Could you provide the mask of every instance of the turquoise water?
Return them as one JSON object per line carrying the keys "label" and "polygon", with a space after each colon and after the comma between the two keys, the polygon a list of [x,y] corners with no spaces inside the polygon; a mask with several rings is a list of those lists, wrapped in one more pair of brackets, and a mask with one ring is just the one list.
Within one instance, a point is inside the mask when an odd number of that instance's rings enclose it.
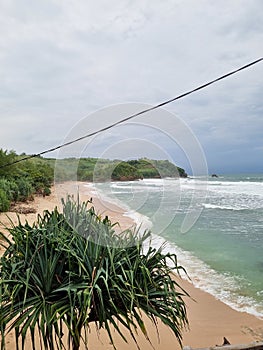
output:
{"label": "turquoise water", "polygon": [[[164,239],[166,243],[166,249],[177,253],[179,261],[186,269],[196,286],[209,292],[229,305],[236,309],[254,314],[263,317],[263,175],[230,175],[217,178],[161,179],[147,180],[132,182],[118,182],[93,185],[106,197],[124,207],[128,215],[136,219],[137,223],[143,223],[143,227],[149,227],[154,234],[153,244],[159,245]],[[188,230],[182,229],[187,214],[188,226],[193,226]]]}

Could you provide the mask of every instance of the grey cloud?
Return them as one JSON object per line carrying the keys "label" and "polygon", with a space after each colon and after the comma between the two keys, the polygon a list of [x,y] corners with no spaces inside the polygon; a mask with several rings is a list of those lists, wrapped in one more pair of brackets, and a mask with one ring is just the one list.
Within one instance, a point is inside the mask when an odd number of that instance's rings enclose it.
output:
{"label": "grey cloud", "polygon": [[[104,106],[125,102],[144,102],[154,104],[181,93],[261,56],[262,24],[259,19],[262,8],[262,1],[207,1],[177,1],[153,2],[148,0],[115,2],[57,1],[20,1],[2,1],[0,15],[0,29],[3,34],[0,39],[0,65],[1,141],[3,147],[16,148],[18,152],[26,151],[33,153],[60,142],[79,119]],[[192,129],[205,149],[210,163],[214,163],[213,154],[219,154],[223,143],[225,152],[251,145],[251,150],[260,147],[260,134],[263,129],[262,121],[262,86],[263,66],[260,64],[246,71],[168,106],[167,109],[180,115]],[[17,129],[10,130],[8,119],[16,121]],[[223,167],[225,157],[217,157]],[[102,124],[109,123],[107,117],[103,116]],[[49,130],[47,138],[40,130]],[[231,162],[239,164],[237,157],[233,157]],[[121,115],[115,115],[112,120],[117,121]],[[92,128],[99,124],[94,119]],[[110,141],[113,135],[106,134]],[[249,159],[255,159],[257,152]],[[22,129],[24,137],[19,134]]]}
{"label": "grey cloud", "polygon": [[16,18],[17,20],[25,22],[30,21],[33,19],[37,21],[45,21],[46,19],[55,18],[60,14],[60,7],[55,1],[51,1],[39,0],[37,2],[33,0],[22,0],[18,1],[12,0],[2,2],[6,14]]}

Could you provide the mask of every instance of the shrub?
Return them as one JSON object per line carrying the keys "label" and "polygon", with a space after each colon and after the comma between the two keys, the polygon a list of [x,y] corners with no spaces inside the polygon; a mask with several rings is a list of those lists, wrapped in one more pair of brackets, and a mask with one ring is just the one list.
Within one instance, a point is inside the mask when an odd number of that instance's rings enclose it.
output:
{"label": "shrub", "polygon": [[[2,347],[4,347],[6,333],[15,327],[16,345],[22,337],[22,349],[26,348],[24,341],[27,334],[31,334],[32,349],[36,349],[35,340],[35,331],[39,333],[40,341],[45,349],[64,348],[78,350],[82,339],[85,343],[90,322],[95,322],[98,328],[105,328],[111,341],[113,342],[110,324],[126,340],[122,330],[118,326],[117,320],[129,331],[135,341],[134,330],[140,329],[149,341],[142,316],[143,312],[156,324],[157,317],[169,326],[181,344],[181,330],[188,324],[185,305],[183,298],[186,293],[171,276],[170,271],[178,272],[184,268],[177,265],[176,255],[164,254],[161,249],[143,247],[150,234],[146,232],[140,238],[137,233],[129,230],[117,234],[108,218],[102,219],[95,214],[94,208],[87,209],[88,203],[76,203],[69,198],[64,204],[63,214],[56,209],[51,212],[47,211],[31,226],[27,223],[22,226],[21,222],[9,229],[10,238],[3,236],[6,249],[4,254],[0,259],[0,332],[2,336]],[[66,342],[62,335],[66,326],[68,330]]]}
{"label": "shrub", "polygon": [[21,179],[17,179],[16,181],[18,188],[19,193],[18,200],[21,201],[26,201],[33,193],[34,192],[33,187],[31,184],[30,180],[29,180],[25,178],[19,178]]}
{"label": "shrub", "polygon": [[4,178],[0,178],[0,189],[2,189],[5,193],[9,201],[15,201],[18,199],[19,195],[19,190],[17,185],[15,181],[13,180],[8,180]]}
{"label": "shrub", "polygon": [[112,180],[119,180],[123,179],[132,180],[140,179],[141,177],[141,176],[135,167],[125,162],[119,162],[121,163],[117,164],[113,171],[111,176]]}
{"label": "shrub", "polygon": [[0,212],[8,211],[10,207],[10,201],[7,197],[6,193],[1,189],[0,190]]}
{"label": "shrub", "polygon": [[[17,156],[15,152],[13,151],[9,151],[1,149],[0,150],[0,166],[4,166],[4,165],[13,163],[16,159]],[[14,165],[12,165],[0,168],[0,177],[5,176],[13,176],[13,175],[16,171],[17,168],[15,163]]]}
{"label": "shrub", "polygon": [[49,187],[45,187],[43,190],[43,195],[45,196],[49,196],[51,193],[51,191]]}

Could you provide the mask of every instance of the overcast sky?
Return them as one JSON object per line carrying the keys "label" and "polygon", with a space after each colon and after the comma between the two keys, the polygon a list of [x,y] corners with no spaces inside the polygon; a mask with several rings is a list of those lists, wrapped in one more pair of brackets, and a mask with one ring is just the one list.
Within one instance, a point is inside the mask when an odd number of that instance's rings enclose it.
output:
{"label": "overcast sky", "polygon": [[[82,136],[97,128],[125,117],[129,113],[140,109],[140,104],[153,105],[173,97],[263,56],[263,1],[259,0],[129,0],[96,1],[86,0],[0,0],[0,148],[29,153],[37,153],[61,143],[67,138]],[[133,125],[113,129],[102,135],[90,146],[81,151],[83,155],[100,156],[106,154],[113,145],[120,145],[119,149],[125,149],[124,157],[150,156],[158,158],[162,157],[158,149],[188,170],[192,163],[193,153],[177,140],[178,121],[196,138],[193,146],[199,142],[205,154],[210,173],[263,172],[263,61],[249,69],[165,107],[169,114],[170,126],[173,142],[166,142],[162,136],[167,128],[164,124],[159,124],[160,138],[155,128],[151,134],[151,115],[143,119],[147,127],[140,125],[142,119],[136,118]],[[119,104],[129,105],[125,114],[111,113],[99,113],[95,111]],[[129,107],[132,102],[136,103],[136,109]],[[178,146],[185,155],[185,159],[180,153]],[[57,154],[49,153],[50,158]]]}

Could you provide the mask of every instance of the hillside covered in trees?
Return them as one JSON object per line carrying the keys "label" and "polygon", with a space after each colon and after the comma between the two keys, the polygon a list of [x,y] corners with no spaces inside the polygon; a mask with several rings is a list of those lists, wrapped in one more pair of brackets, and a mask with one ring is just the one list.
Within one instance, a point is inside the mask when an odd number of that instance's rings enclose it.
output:
{"label": "hillside covered in trees", "polygon": [[166,160],[151,160],[146,158],[142,158],[137,160],[130,160],[126,161],[95,158],[70,158],[60,159],[36,157],[20,162],[14,163],[22,158],[26,158],[26,154],[18,155],[13,151],[5,151],[0,148],[0,211],[8,211],[12,203],[26,201],[32,199],[35,194],[46,195],[50,195],[50,189],[54,181],[59,182],[76,180],[81,181],[103,182],[108,181],[131,181],[145,178],[180,177],[188,177],[183,169]]}
{"label": "hillside covered in trees", "polygon": [[137,180],[145,178],[180,177],[187,177],[185,170],[175,165],[167,160],[153,160],[145,158],[142,158],[138,160],[130,160],[126,161],[95,158],[81,158],[79,159],[71,158],[58,160],[52,165],[56,167],[55,172],[56,180],[61,181],[65,181],[73,179],[76,177],[76,168],[77,170],[77,179],[80,181],[92,181],[96,182],[111,181],[128,181]]}

